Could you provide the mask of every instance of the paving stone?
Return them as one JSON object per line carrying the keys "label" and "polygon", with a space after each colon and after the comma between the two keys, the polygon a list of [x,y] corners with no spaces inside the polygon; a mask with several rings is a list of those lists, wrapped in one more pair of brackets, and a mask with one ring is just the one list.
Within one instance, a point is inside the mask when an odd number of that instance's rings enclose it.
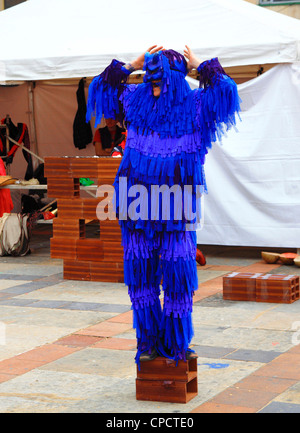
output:
{"label": "paving stone", "polygon": [[[28,304],[26,304],[27,307],[38,308],[45,308],[56,309],[65,307],[65,306],[71,304],[66,301],[58,301],[52,300],[53,301],[42,300],[32,300],[32,302]],[[22,299],[22,300],[27,301],[27,298],[26,300]]]}
{"label": "paving stone", "polygon": [[122,313],[113,317],[109,319],[108,318],[108,322],[125,323],[132,324],[133,322],[133,314],[131,309],[125,313]]}
{"label": "paving stone", "polygon": [[81,350],[40,367],[40,369],[47,370],[68,372],[86,374],[95,374],[106,377],[108,376],[113,377],[124,378],[129,376],[135,376],[136,370],[136,366],[134,359],[135,354],[133,351],[117,350],[113,350],[109,351],[105,349],[93,348],[85,348]]}
{"label": "paving stone", "polygon": [[60,339],[55,342],[56,345],[64,345],[70,347],[85,347],[89,346],[94,345],[103,339],[99,337],[81,335],[72,334],[74,335],[67,336]]}
{"label": "paving stone", "polygon": [[292,354],[286,353],[281,355],[255,372],[255,375],[261,376],[276,377],[287,379],[295,379],[300,381],[300,371],[299,367],[300,363],[300,354]]}
{"label": "paving stone", "polygon": [[111,337],[131,329],[132,327],[130,324],[124,323],[103,322],[98,324],[79,331],[77,333],[81,335],[89,335],[103,337]]}
{"label": "paving stone", "polygon": [[10,257],[9,260],[3,261],[3,258],[1,258],[0,271],[4,272],[8,274],[18,275],[22,276],[23,275],[38,275],[41,277],[61,273],[62,271],[62,265],[56,266],[48,266],[40,265],[41,259],[38,255],[35,260],[36,260],[36,264],[24,264],[25,257]]}
{"label": "paving stone", "polygon": [[42,365],[49,363],[62,358],[75,352],[80,349],[79,347],[73,348],[55,344],[49,344],[34,349],[26,352],[15,357],[14,360],[29,361],[40,363]]}
{"label": "paving stone", "polygon": [[300,404],[286,403],[281,402],[273,401],[260,410],[259,413],[300,413]]}
{"label": "paving stone", "polygon": [[100,311],[112,312],[117,313],[122,313],[127,312],[131,310],[131,307],[127,305],[117,304],[98,304],[98,305],[95,310]]}
{"label": "paving stone", "polygon": [[292,381],[291,379],[292,385],[281,392],[275,400],[278,401],[288,403],[292,403],[300,405],[300,382],[295,379],[293,379]]}
{"label": "paving stone", "polygon": [[0,383],[3,383],[16,377],[16,375],[6,374],[0,374]]}
{"label": "paving stone", "polygon": [[103,311],[99,306],[101,304],[96,303],[84,302],[70,302],[68,303],[67,303],[60,308],[64,309],[73,310],[78,310]]}
{"label": "paving stone", "polygon": [[224,391],[213,398],[213,402],[217,403],[226,404],[230,404],[236,406],[243,407],[247,407],[258,410],[270,402],[277,394],[275,393],[263,391],[239,389],[233,387],[229,387]]}
{"label": "paving stone", "polygon": [[257,350],[251,350],[239,349],[233,352],[223,356],[226,359],[232,359],[244,361],[254,361],[263,363],[267,363],[271,361],[280,355],[280,352],[269,351]]}
{"label": "paving stone", "polygon": [[284,379],[275,377],[271,377],[257,376],[254,373],[245,378],[241,381],[236,383],[234,387],[238,388],[267,391],[279,394],[283,393],[288,389],[293,386],[296,382],[295,380]]}
{"label": "paving stone", "polygon": [[[11,289],[15,288],[16,287],[23,287],[23,286],[28,284],[25,280],[6,279],[2,279],[1,281],[0,279],[0,293],[3,291],[9,293]],[[28,283],[30,284],[32,283]]]}
{"label": "paving stone", "polygon": [[[13,306],[26,306],[31,303],[35,301],[34,300],[26,299],[13,298],[11,299],[2,300],[2,298],[0,298],[0,305]],[[8,295],[6,296],[10,296],[12,295]]]}
{"label": "paving stone", "polygon": [[200,357],[215,358],[222,358],[235,350],[234,348],[229,348],[214,346],[206,346],[196,345],[191,347]]}
{"label": "paving stone", "polygon": [[49,239],[52,235],[52,226],[36,230],[31,242],[32,254],[22,257],[7,257],[0,261],[0,321],[6,325],[6,345],[0,345],[0,411],[10,413],[41,412],[83,413],[106,412],[174,413],[205,412],[251,413],[271,409],[276,402],[280,410],[293,411],[299,405],[300,385],[299,367],[300,363],[300,344],[296,345],[300,308],[300,300],[290,305],[247,302],[224,301],[222,294],[222,279],[225,274],[236,270],[251,271],[265,270],[272,273],[296,273],[297,268],[267,265],[260,258],[260,248],[213,246],[200,246],[207,258],[207,266],[197,268],[199,279],[199,290],[195,293],[193,318],[195,335],[192,344],[198,355],[198,395],[185,405],[156,402],[137,401],[135,394],[136,365],[134,361],[136,346],[135,331],[132,327],[132,313],[127,287],[123,284],[68,280],[63,280],[63,261],[50,258]]}
{"label": "paving stone", "polygon": [[116,350],[136,350],[137,346],[137,344],[136,339],[132,339],[118,338],[110,337],[108,338],[100,339],[100,341],[96,342],[97,343],[93,344],[93,348],[100,348]]}
{"label": "paving stone", "polygon": [[14,297],[12,296],[14,295],[4,292],[0,292],[0,300],[4,300],[10,298]]}
{"label": "paving stone", "polygon": [[35,281],[32,282],[23,284],[16,286],[6,288],[5,291],[6,293],[10,293],[14,295],[19,295],[37,290],[46,286],[48,284],[46,283]]}
{"label": "paving stone", "polygon": [[[3,280],[3,279],[8,280],[16,280],[33,281],[36,279],[38,279],[42,277],[39,275],[26,275],[22,274],[22,275],[13,274],[9,274],[1,272],[0,273],[0,280]],[[1,285],[1,281],[0,282],[0,287]]]}
{"label": "paving stone", "polygon": [[255,413],[257,409],[253,408],[243,407],[235,405],[226,404],[222,404],[213,402],[207,402],[197,407],[190,412],[193,413]]}
{"label": "paving stone", "polygon": [[16,375],[23,374],[43,364],[42,362],[34,360],[25,360],[14,357],[10,359],[1,361],[0,364],[0,374],[5,374]]}

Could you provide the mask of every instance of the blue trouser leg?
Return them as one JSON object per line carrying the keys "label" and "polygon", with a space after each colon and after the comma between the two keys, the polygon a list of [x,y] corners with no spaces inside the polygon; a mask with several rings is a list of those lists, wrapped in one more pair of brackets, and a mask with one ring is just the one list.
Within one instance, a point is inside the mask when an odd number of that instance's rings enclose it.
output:
{"label": "blue trouser leg", "polygon": [[197,290],[198,284],[196,261],[196,232],[182,232],[164,233],[161,248],[161,261],[163,280],[164,301],[162,318],[160,326],[160,340],[167,354],[174,359],[185,359],[185,355],[193,337],[192,311],[193,307],[193,299],[194,291]]}
{"label": "blue trouser leg", "polygon": [[[136,331],[138,349],[136,359],[138,364],[140,354],[145,351],[150,351],[154,346],[161,355],[168,356],[174,359],[185,359],[185,355],[193,336],[192,314],[193,296],[198,284],[196,264],[196,232],[166,232],[158,233],[155,238],[148,239],[143,231],[129,230],[123,225],[122,230],[122,241],[124,249],[124,281],[128,288],[128,292],[132,303],[133,317],[133,326]],[[160,298],[160,284],[163,275],[164,304],[162,312]]]}
{"label": "blue trouser leg", "polygon": [[138,352],[136,358],[137,363],[142,352],[149,351],[153,348],[158,347],[159,329],[162,311],[159,297],[160,293],[161,271],[159,261],[159,238],[148,240],[143,231],[133,231],[122,228],[122,241],[124,249],[124,281],[128,288],[128,292],[131,300],[133,313],[133,327],[136,331],[137,343]]}

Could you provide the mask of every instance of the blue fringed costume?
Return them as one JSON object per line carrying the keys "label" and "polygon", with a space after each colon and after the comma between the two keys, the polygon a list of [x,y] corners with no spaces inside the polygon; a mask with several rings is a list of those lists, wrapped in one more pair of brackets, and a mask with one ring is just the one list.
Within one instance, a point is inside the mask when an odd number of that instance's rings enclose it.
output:
{"label": "blue fringed costume", "polygon": [[[197,203],[199,186],[206,192],[204,169],[205,156],[214,141],[221,136],[224,130],[234,125],[240,102],[235,82],[224,72],[217,58],[201,63],[198,68],[200,79],[200,88],[192,91],[186,79],[187,67],[185,57],[172,50],[165,50],[154,54],[146,53],[144,67],[146,72],[142,85],[126,84],[129,73],[122,62],[115,60],[98,76],[94,78],[90,86],[87,107],[87,121],[96,116],[96,125],[100,123],[102,116],[124,121],[128,132],[125,150],[114,184],[116,195],[116,210],[122,232],[122,243],[124,250],[124,281],[127,286],[133,309],[133,325],[136,330],[137,348],[136,363],[142,353],[156,348],[158,353],[176,360],[185,359],[193,334],[192,313],[193,295],[198,285],[196,263],[196,232],[187,227],[199,217]],[[180,186],[182,194],[171,202],[168,216],[160,206],[153,217],[151,195],[153,185]],[[130,213],[134,204],[134,198],[130,192],[136,185],[140,185],[140,206]],[[161,93],[158,98],[153,95],[152,80],[160,80]],[[184,211],[184,206],[177,206],[188,201],[193,211],[190,219]],[[160,288],[161,282],[164,294],[163,309],[160,300]],[[126,194],[120,194],[122,183],[126,179]]]}

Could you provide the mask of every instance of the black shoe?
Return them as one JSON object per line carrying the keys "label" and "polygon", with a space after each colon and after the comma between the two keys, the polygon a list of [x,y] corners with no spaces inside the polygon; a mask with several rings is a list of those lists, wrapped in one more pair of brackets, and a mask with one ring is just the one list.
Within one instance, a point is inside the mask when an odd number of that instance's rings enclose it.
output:
{"label": "black shoe", "polygon": [[150,353],[148,352],[150,351],[146,351],[141,354],[139,360],[141,361],[139,362],[144,362],[153,360],[159,355],[154,347]]}

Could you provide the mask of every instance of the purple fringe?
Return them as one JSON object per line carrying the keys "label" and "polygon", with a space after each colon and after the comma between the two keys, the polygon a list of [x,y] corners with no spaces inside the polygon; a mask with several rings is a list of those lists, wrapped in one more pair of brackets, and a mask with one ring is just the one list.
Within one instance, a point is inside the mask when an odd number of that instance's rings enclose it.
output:
{"label": "purple fringe", "polygon": [[226,75],[225,71],[224,70],[220,64],[218,58],[214,58],[212,59],[201,63],[197,69],[200,75],[199,79],[200,81],[200,86],[204,86],[205,88],[210,85],[214,85],[219,80],[222,75]]}
{"label": "purple fringe", "polygon": [[171,69],[174,69],[184,73],[186,75],[188,71],[187,70],[187,62],[184,56],[178,52],[174,50],[170,49],[171,50],[165,50],[163,51],[163,55],[167,57],[170,64]]}
{"label": "purple fringe", "polygon": [[128,75],[124,70],[122,67],[126,63],[113,59],[111,63],[100,75],[100,77],[102,77],[104,83],[108,83],[111,87],[116,88],[123,82],[125,83],[128,77]]}

